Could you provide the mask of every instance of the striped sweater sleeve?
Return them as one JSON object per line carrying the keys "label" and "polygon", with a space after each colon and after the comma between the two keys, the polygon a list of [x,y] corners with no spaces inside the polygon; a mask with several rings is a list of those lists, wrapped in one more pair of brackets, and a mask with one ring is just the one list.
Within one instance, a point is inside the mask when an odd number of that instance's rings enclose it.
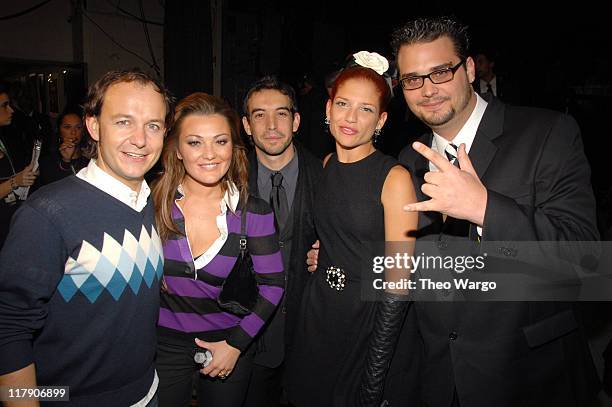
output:
{"label": "striped sweater sleeve", "polygon": [[256,280],[259,290],[259,294],[255,305],[251,313],[243,318],[238,326],[232,330],[227,340],[230,345],[240,350],[244,351],[263,326],[268,318],[270,318],[281,299],[284,291],[285,275],[284,277],[283,263],[274,222],[274,214],[264,201],[259,200],[254,204],[248,205],[246,219],[247,247],[252,257]]}

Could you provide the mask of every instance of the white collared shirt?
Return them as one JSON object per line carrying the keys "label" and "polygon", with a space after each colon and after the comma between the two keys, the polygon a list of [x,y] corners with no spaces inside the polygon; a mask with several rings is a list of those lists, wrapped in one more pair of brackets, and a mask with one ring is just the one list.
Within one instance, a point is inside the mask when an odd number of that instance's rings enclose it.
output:
{"label": "white collared shirt", "polygon": [[[469,153],[477,132],[479,126],[488,104],[484,99],[475,92],[477,102],[473,111],[464,125],[453,139],[449,141],[434,132],[433,135],[432,144],[431,148],[436,151],[444,157],[446,157],[445,150],[449,143],[453,142],[458,148],[461,144],[465,144],[466,148],[466,153]],[[430,171],[439,171],[430,161],[429,165]],[[482,228],[477,225],[477,232],[479,236],[482,236]]]}
{"label": "white collared shirt", "polygon": [[[462,144],[465,144],[466,148],[466,153],[469,153],[481,120],[488,104],[482,97],[475,93],[477,101],[474,109],[465,124],[451,141],[446,140],[446,139],[434,132],[433,131],[433,136],[431,148],[436,151],[444,157],[446,157],[445,152],[447,145],[452,142],[458,147]],[[429,165],[430,171],[437,171],[437,169],[430,161]]]}
{"label": "white collared shirt", "polygon": [[150,189],[145,180],[143,179],[139,193],[138,193],[97,166],[95,159],[91,159],[88,166],[79,171],[76,176],[120,201],[136,211],[141,212],[147,204],[147,200],[150,194]]}
{"label": "white collared shirt", "polygon": [[494,96],[498,96],[497,95],[496,76],[494,76],[492,80],[490,82],[486,82],[486,81],[481,79],[480,82],[480,94],[483,94],[487,92],[487,84],[490,84],[492,91]]}
{"label": "white collared shirt", "polygon": [[[239,192],[234,183],[228,182],[228,188],[220,202],[220,213],[216,218],[216,224],[220,234],[219,236],[203,254],[194,259],[195,270],[198,270],[204,267],[218,254],[228,238],[227,211],[235,212],[239,202],[240,197]],[[181,207],[178,205],[178,201],[182,200],[185,195],[182,185],[179,185],[178,190],[181,197],[175,200],[178,208],[182,211]],[[185,233],[188,234],[188,222],[185,218]],[[193,252],[189,245],[189,248],[193,259]],[[189,239],[187,239],[188,245],[189,243]]]}

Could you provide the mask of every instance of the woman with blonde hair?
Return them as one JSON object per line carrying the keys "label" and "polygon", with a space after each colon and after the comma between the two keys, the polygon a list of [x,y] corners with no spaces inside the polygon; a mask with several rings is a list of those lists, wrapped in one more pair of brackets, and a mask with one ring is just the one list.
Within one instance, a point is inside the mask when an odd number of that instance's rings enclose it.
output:
{"label": "woman with blonde hair", "polygon": [[[158,343],[157,368],[160,380],[159,389],[160,406],[190,406],[194,372],[200,370],[197,387],[199,406],[241,406],[251,372],[252,356],[249,346],[266,321],[273,313],[283,294],[284,278],[282,261],[275,229],[273,213],[266,202],[247,195],[247,160],[239,132],[239,118],[224,100],[204,93],[195,93],[182,99],[176,107],[175,119],[163,152],[163,173],[152,190],[157,212],[157,223],[164,250],[164,289],[161,294]],[[220,307],[217,298],[240,253],[241,222],[244,217],[248,251],[251,255],[258,294],[250,313],[245,316],[236,315]],[[194,363],[194,352],[209,350],[213,359],[205,366]]]}

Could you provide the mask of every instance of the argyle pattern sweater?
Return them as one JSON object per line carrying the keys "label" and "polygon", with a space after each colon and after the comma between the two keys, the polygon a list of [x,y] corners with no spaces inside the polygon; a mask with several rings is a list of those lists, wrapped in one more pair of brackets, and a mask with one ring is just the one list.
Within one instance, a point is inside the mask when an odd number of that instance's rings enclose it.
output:
{"label": "argyle pattern sweater", "polygon": [[15,215],[8,239],[0,255],[0,374],[13,372],[35,362],[38,385],[70,386],[70,402],[60,405],[115,406],[128,406],[142,399],[147,393],[153,381],[156,343],[156,324],[159,308],[159,284],[163,270],[161,243],[155,228],[152,199],[140,213],[76,176],[72,176],[41,189],[27,200]]}

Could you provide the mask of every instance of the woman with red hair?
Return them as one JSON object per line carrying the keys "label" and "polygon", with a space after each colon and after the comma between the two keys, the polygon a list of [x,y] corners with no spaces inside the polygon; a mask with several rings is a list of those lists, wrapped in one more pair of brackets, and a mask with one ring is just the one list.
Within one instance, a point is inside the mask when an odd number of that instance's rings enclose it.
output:
{"label": "woman with red hair", "polygon": [[410,174],[392,158],[381,153],[374,147],[374,140],[380,133],[387,118],[386,108],[391,96],[389,86],[382,75],[388,67],[387,59],[377,54],[364,51],[354,54],[354,63],[339,74],[334,83],[326,107],[326,122],[336,145],[336,152],[326,158],[324,173],[316,195],[315,224],[320,240],[318,268],[308,282],[303,297],[301,318],[289,363],[289,401],[296,406],[336,406],[379,405],[385,376],[407,305],[406,296],[381,290],[376,297],[363,299],[364,288],[371,287],[370,274],[362,274],[364,264],[371,264],[375,245],[383,246],[385,242],[405,242],[408,246],[415,239],[409,235],[417,228],[417,216],[401,210],[404,203],[417,201]]}

